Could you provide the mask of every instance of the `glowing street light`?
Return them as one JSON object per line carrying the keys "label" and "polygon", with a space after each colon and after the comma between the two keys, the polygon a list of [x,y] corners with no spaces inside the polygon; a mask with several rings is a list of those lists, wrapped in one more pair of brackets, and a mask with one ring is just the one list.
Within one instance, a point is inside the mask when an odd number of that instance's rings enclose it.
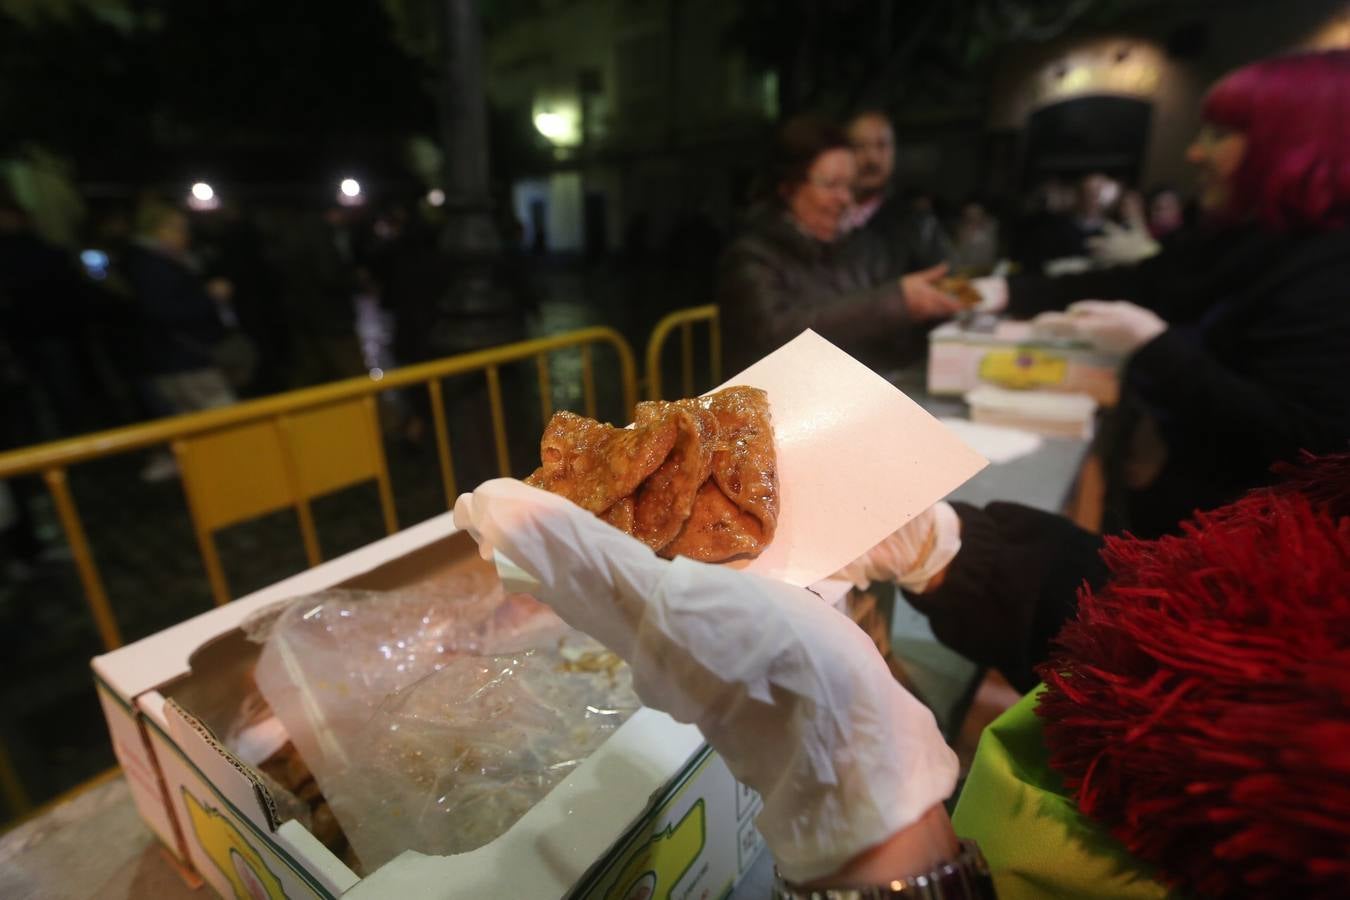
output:
{"label": "glowing street light", "polygon": [[187,201],[189,208],[200,211],[207,211],[216,209],[220,206],[220,201],[211,185],[205,182],[199,181],[191,185]]}
{"label": "glowing street light", "polygon": [[433,188],[427,193],[426,198],[428,204],[433,207],[440,207],[445,203],[446,197],[444,191],[438,188]]}
{"label": "glowing street light", "polygon": [[350,207],[361,206],[365,201],[361,184],[355,178],[347,177],[340,181],[336,198],[338,203],[343,206]]}

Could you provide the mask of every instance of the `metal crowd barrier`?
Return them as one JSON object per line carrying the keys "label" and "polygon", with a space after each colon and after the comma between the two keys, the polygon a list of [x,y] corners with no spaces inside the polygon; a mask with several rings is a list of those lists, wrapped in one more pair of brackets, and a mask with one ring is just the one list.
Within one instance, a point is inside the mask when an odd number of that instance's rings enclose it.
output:
{"label": "metal crowd barrier", "polygon": [[[228,453],[228,441],[204,454],[195,452],[204,439],[236,431],[251,448],[265,441],[280,452],[283,504],[297,506],[310,563],[315,564],[313,525],[306,514],[308,498],[324,491],[307,489],[302,466],[305,456],[292,446],[328,423],[349,425],[360,420],[358,415],[325,416],[325,412],[345,406],[374,418],[373,396],[389,390],[425,385],[429,394],[439,464],[447,505],[452,505],[458,493],[440,382],[445,378],[483,371],[488,391],[497,468],[502,475],[511,475],[500,371],[501,366],[533,358],[540,388],[541,408],[545,421],[553,414],[549,353],[579,347],[585,413],[593,417],[596,411],[596,389],[592,355],[593,346],[608,344],[618,353],[624,414],[630,418],[637,398],[636,367],[631,347],[619,333],[607,327],[591,327],[552,337],[524,341],[386,372],[379,380],[364,376],[244,402],[228,407],[183,415],[0,453],[0,480],[39,472],[51,494],[103,646],[111,651],[124,643],[66,475],[72,465],[159,445],[170,445],[205,478],[194,478],[184,469],[184,485],[204,562],[218,603],[229,598],[208,546],[210,529],[232,519],[206,514],[202,494],[194,498],[190,483],[209,483],[211,467],[227,465],[241,457]],[[387,527],[395,527],[388,494],[388,478],[382,448],[373,448],[365,476],[378,479]],[[355,479],[325,474],[315,478],[326,491],[351,483]],[[8,769],[0,757],[0,777]]]}
{"label": "metal crowd barrier", "polygon": [[695,396],[693,326],[695,322],[706,321],[709,327],[709,364],[712,388],[721,383],[721,335],[718,308],[715,304],[677,310],[660,320],[650,336],[646,350],[647,393],[650,400],[662,400],[662,358],[667,338],[678,326],[681,336],[681,353],[682,397]]}
{"label": "metal crowd barrier", "polygon": [[[309,498],[359,480],[376,479],[386,528],[392,532],[396,525],[374,400],[381,392],[424,385],[428,391],[439,466],[447,506],[452,506],[458,494],[442,391],[443,379],[483,371],[487,387],[497,470],[503,475],[512,474],[500,371],[505,364],[534,360],[543,421],[553,414],[549,353],[574,348],[580,350],[582,394],[585,415],[596,416],[597,394],[592,354],[594,346],[609,344],[617,352],[624,416],[631,421],[639,390],[633,350],[620,334],[609,327],[591,327],[552,337],[525,341],[386,372],[378,381],[365,376],[236,404],[0,453],[0,481],[38,472],[48,486],[104,649],[121,647],[123,638],[66,475],[70,466],[166,444],[177,456],[201,557],[217,603],[227,602],[230,595],[210,538],[214,529],[288,504],[296,507],[309,564],[319,562]],[[677,327],[681,332],[682,396],[694,395],[693,325],[705,321],[709,328],[711,385],[721,382],[721,338],[715,304],[676,311],[658,322],[646,349],[647,389],[652,400],[662,398],[661,360],[667,339]],[[259,446],[275,457],[281,483],[269,492],[253,484],[243,499],[220,489],[212,474],[244,457],[255,463]],[[18,821],[61,802],[59,798],[35,810],[4,745],[0,742],[0,792]],[[361,430],[368,439],[358,453],[321,438],[336,427],[347,437]],[[319,459],[313,452],[316,442],[322,451],[322,474],[308,478],[305,463]],[[114,775],[116,767],[75,789],[72,794]]]}

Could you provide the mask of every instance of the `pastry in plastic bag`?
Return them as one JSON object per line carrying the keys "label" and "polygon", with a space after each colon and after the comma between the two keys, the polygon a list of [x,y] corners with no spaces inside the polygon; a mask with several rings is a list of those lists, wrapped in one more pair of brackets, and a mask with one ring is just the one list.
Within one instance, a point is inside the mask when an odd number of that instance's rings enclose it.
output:
{"label": "pastry in plastic bag", "polygon": [[[466,851],[494,839],[537,802],[638,707],[626,666],[528,596],[504,594],[497,580],[485,574],[442,580],[435,588],[395,592],[330,591],[296,601],[254,636],[266,639],[254,675],[260,691],[283,725],[302,760],[269,760],[270,773],[312,807],[316,825],[331,813],[354,852],[358,870],[369,872],[406,849],[441,855]],[[314,788],[293,769],[298,762],[313,775]],[[326,807],[305,794],[312,789],[321,791]]]}

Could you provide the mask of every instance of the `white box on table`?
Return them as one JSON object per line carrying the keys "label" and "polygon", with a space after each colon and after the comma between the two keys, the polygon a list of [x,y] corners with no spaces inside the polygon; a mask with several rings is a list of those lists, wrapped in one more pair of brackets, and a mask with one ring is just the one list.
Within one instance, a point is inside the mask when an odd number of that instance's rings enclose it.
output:
{"label": "white box on table", "polygon": [[1044,339],[1034,336],[1029,322],[999,320],[990,327],[964,328],[957,322],[948,322],[929,333],[928,392],[935,395],[961,395],[983,384],[1014,389],[1036,389],[1088,394],[1102,406],[1114,406],[1118,399],[1120,358],[1097,350],[1082,342]]}

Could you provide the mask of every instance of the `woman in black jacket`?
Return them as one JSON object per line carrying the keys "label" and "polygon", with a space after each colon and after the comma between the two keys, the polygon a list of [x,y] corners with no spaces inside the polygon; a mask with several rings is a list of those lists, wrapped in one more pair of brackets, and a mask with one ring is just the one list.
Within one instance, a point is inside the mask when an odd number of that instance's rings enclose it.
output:
{"label": "woman in black jacket", "polygon": [[1270,465],[1304,449],[1329,453],[1345,448],[1350,434],[1350,142],[1350,51],[1336,51],[1276,58],[1249,65],[1223,79],[1204,100],[1205,128],[1187,155],[1203,172],[1202,205],[1212,222],[1203,233],[1138,265],[1055,279],[1026,276],[1008,280],[1007,309],[1026,318],[1086,298],[1107,298],[1119,302],[1074,304],[1057,323],[1127,356],[1123,377],[1126,403],[1137,417],[1127,430],[1119,475],[1125,499],[1125,527],[1144,537],[1169,531],[1193,510],[1216,507],[1265,482]]}
{"label": "woman in black jacket", "polygon": [[863,360],[877,366],[894,365],[913,322],[949,317],[959,309],[958,301],[933,286],[946,270],[941,266],[895,279],[888,276],[889,257],[874,236],[862,229],[845,236],[842,221],[852,203],[856,166],[852,149],[842,128],[813,116],[800,116],[786,122],[779,131],[766,180],[767,194],[751,213],[742,232],[724,254],[719,271],[718,298],[727,338],[725,342],[728,371],[738,371],[810,327]]}

